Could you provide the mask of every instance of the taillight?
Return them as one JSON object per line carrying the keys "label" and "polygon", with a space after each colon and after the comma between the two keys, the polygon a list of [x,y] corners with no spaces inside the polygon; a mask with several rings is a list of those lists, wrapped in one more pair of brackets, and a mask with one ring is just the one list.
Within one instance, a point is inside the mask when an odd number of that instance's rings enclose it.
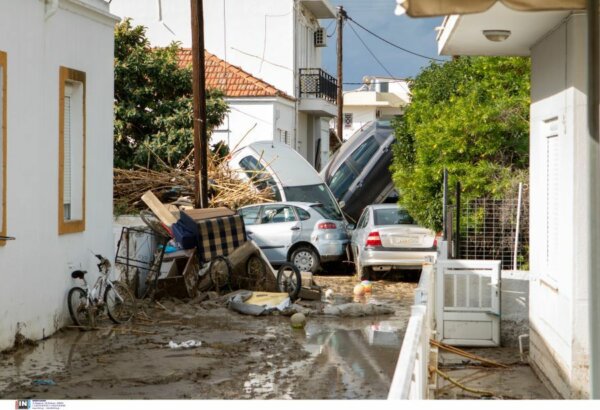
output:
{"label": "taillight", "polygon": [[324,223],[320,223],[317,225],[317,229],[322,230],[337,229],[337,227],[335,223],[329,222],[322,222]]}
{"label": "taillight", "polygon": [[382,246],[382,244],[380,236],[378,231],[374,231],[370,233],[369,232],[366,243],[366,247],[375,247]]}

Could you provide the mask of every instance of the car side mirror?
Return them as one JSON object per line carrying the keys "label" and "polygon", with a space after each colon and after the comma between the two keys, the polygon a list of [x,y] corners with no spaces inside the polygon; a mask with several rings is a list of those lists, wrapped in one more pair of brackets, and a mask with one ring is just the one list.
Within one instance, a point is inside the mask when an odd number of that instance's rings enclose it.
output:
{"label": "car side mirror", "polygon": [[356,227],[356,225],[354,224],[348,224],[347,227],[348,230],[354,230]]}

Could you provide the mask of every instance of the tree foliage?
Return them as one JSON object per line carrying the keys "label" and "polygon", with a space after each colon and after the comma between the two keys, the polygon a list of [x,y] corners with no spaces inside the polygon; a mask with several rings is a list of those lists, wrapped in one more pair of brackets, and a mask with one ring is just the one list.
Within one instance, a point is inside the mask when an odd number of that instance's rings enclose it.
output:
{"label": "tree foliage", "polygon": [[439,230],[442,222],[442,185],[444,168],[448,169],[451,185],[458,180],[463,188],[463,198],[491,197],[500,198],[517,182],[525,178],[528,162],[530,60],[525,58],[474,57],[454,59],[442,65],[431,64],[415,78],[411,85],[412,100],[404,116],[395,122],[396,143],[392,168],[394,182],[400,194],[400,204],[406,208],[420,224]]}
{"label": "tree foliage", "polygon": [[[151,48],[145,34],[145,27],[141,26],[132,27],[130,20],[126,20],[116,26],[115,33],[115,86],[114,156],[115,167],[128,168],[138,165],[150,168],[157,168],[163,163],[169,166],[174,166],[188,155],[193,148],[193,128],[192,73],[190,67],[180,68],[177,61],[178,43],[173,43],[165,48]],[[221,123],[227,111],[227,106],[220,91],[216,90],[207,90],[207,121],[209,131]]]}

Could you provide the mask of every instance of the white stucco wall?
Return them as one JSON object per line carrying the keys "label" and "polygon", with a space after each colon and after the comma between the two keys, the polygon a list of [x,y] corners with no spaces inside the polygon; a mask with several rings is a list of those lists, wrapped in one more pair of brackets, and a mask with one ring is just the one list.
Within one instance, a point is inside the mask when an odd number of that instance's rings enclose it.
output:
{"label": "white stucco wall", "polygon": [[[107,16],[92,18],[97,15],[77,3],[107,9],[105,2],[98,0],[86,0],[73,3],[63,0],[57,12],[45,21],[45,3],[38,0],[0,1],[0,50],[7,52],[8,68],[7,90],[8,130],[7,233],[17,238],[0,247],[0,271],[3,283],[0,287],[0,351],[12,346],[17,329],[28,338],[37,339],[47,336],[68,322],[66,295],[73,283],[69,273],[76,268],[88,269],[96,278],[93,252],[109,256],[113,253],[112,212],[113,58],[113,20]],[[59,65],[86,72],[86,152],[86,230],[80,233],[58,235],[58,167]]]}
{"label": "white stucco wall", "polygon": [[232,150],[239,143],[238,148],[256,141],[272,140],[284,142],[285,130],[291,145],[293,141],[294,123],[294,103],[288,100],[280,98],[240,98],[238,99],[227,99],[229,106],[229,112],[223,123],[211,136],[211,145],[223,140]]}
{"label": "white stucco wall", "polygon": [[345,140],[349,139],[352,135],[369,122],[376,120],[376,111],[375,107],[363,106],[348,106],[344,108],[344,113],[353,113],[353,122],[352,127],[343,127],[343,139]]}
{"label": "white stucco wall", "polygon": [[[530,266],[533,279],[530,283],[530,325],[532,330],[531,357],[537,367],[543,371],[558,392],[565,397],[583,397],[589,389],[586,366],[588,362],[587,293],[585,275],[577,255],[593,244],[585,244],[582,228],[586,225],[577,212],[578,204],[584,202],[585,188],[578,183],[585,172],[577,163],[583,155],[583,142],[586,137],[585,64],[577,63],[585,60],[585,16],[573,16],[532,48],[531,128],[530,153],[531,204],[530,209]],[[559,197],[557,215],[546,215],[547,189],[546,185],[547,157],[546,139],[550,135],[556,135],[560,158],[557,169]],[[556,232],[547,232],[547,219],[557,222]]]}
{"label": "white stucco wall", "polygon": [[[292,96],[297,95],[294,85],[296,70],[295,64],[294,19],[302,20],[294,10],[294,2],[290,0],[213,0],[204,2],[205,49],[232,64],[240,67]],[[110,6],[111,12],[122,17],[131,17],[134,24],[146,26],[148,39],[155,46],[165,46],[174,41],[179,41],[183,47],[191,48],[191,21],[189,0],[113,0]],[[308,56],[320,64],[320,55],[311,46],[311,50],[299,50],[299,55]]]}

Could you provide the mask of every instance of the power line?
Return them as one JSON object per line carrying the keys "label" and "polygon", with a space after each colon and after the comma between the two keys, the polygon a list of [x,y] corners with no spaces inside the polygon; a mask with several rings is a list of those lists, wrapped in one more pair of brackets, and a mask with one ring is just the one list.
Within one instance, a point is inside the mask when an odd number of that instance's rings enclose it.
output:
{"label": "power line", "polygon": [[372,51],[357,33],[353,26],[353,24],[348,25],[352,30],[356,36],[363,45],[371,55],[378,63],[390,77],[394,77],[394,76],[383,64],[375,55]]}
{"label": "power line", "polygon": [[[390,77],[395,78],[395,77],[383,64],[375,55],[373,52],[362,39],[358,34],[355,29],[354,30],[353,24],[349,24],[350,27],[355,34],[359,40],[371,55],[387,73]],[[411,93],[402,82],[399,82],[400,86],[410,95],[411,95]]]}
{"label": "power line", "polygon": [[445,60],[435,58],[426,56],[410,50],[393,43],[370,30],[365,27],[349,16],[346,18],[351,21],[364,30],[375,37],[396,48],[413,55],[429,60],[441,62],[445,62]]}

